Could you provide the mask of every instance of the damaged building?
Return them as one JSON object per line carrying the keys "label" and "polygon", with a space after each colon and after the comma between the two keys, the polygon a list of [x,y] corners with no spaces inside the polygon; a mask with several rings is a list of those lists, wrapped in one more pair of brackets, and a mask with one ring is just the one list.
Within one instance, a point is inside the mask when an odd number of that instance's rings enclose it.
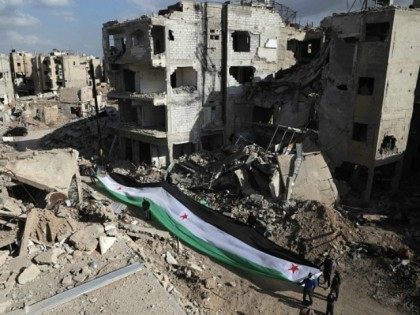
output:
{"label": "damaged building", "polygon": [[[390,7],[374,7],[367,11],[338,14],[325,18],[321,23],[320,30],[307,32],[306,37],[312,32],[309,44],[320,49],[312,59],[302,59],[300,65],[285,71],[280,71],[273,77],[251,87],[246,98],[242,99],[242,115],[248,118],[248,127],[260,131],[262,140],[285,145],[296,142],[295,133],[288,132],[284,127],[309,128],[317,132],[317,145],[328,159],[334,178],[341,183],[341,193],[350,190],[352,197],[361,201],[369,201],[374,186],[379,194],[395,190],[399,184],[404,160],[414,161],[404,153],[418,154],[415,138],[418,128],[415,95],[418,95],[420,59],[418,25],[420,21],[419,10]],[[289,47],[296,53],[307,51],[301,48],[305,41],[298,43],[291,41]],[[407,142],[410,137],[413,149],[408,151]],[[310,41],[319,39],[316,45]]]}
{"label": "damaged building", "polygon": [[33,95],[34,93],[33,61],[34,57],[32,53],[21,51],[17,51],[13,49],[10,55],[10,61],[13,80],[16,92],[19,96],[28,95]]}
{"label": "damaged building", "polygon": [[12,78],[11,73],[9,58],[8,56],[4,54],[0,54],[0,105],[6,105],[10,102],[14,100],[14,90]]}
{"label": "damaged building", "polygon": [[[138,162],[152,163],[161,167],[167,166],[172,159],[199,149],[209,150],[220,147],[241,122],[235,112],[241,109],[235,98],[245,92],[244,87],[282,69],[287,69],[296,63],[294,52],[287,47],[289,39],[302,36],[301,32],[287,25],[294,15],[289,9],[263,1],[242,1],[241,4],[182,1],[154,15],[124,22],[110,21],[103,25],[103,44],[107,75],[115,91],[109,94],[109,98],[118,99],[121,123],[118,129],[122,157]],[[290,12],[286,16],[279,13]]]}
{"label": "damaged building", "polygon": [[337,15],[326,19],[320,24],[330,35],[329,63],[325,70],[325,87],[319,107],[319,141],[324,151],[331,159],[336,178],[347,181],[353,188],[359,192],[362,199],[369,200],[373,186],[382,194],[398,187],[409,136],[417,127],[418,106],[415,105],[415,91],[419,89],[420,47],[419,49],[420,35],[417,28],[420,23],[420,12],[416,10],[399,9],[390,7],[366,12]]}
{"label": "damaged building", "polygon": [[34,78],[35,92],[40,93],[56,91],[60,88],[80,88],[93,85],[89,74],[89,64],[92,59],[95,70],[95,76],[98,82],[101,82],[103,78],[102,61],[96,57],[76,54],[69,52],[65,52],[54,50],[49,55],[40,54],[35,56],[33,60],[34,72]]}

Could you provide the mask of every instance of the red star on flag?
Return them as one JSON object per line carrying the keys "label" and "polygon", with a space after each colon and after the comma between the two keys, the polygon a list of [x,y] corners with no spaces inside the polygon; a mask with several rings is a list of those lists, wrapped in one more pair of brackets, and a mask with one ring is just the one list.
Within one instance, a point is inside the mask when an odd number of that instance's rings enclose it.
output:
{"label": "red star on flag", "polygon": [[184,220],[188,219],[188,217],[187,213],[184,213],[180,215],[180,217],[183,221]]}
{"label": "red star on flag", "polygon": [[292,272],[293,274],[299,270],[298,266],[293,264],[292,265],[288,270]]}

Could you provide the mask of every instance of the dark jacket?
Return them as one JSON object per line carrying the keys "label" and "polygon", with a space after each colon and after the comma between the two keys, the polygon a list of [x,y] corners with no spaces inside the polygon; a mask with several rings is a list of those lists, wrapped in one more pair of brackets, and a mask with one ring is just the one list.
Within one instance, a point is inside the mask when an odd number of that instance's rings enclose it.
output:
{"label": "dark jacket", "polygon": [[314,279],[306,278],[302,281],[302,284],[304,284],[304,290],[309,291],[313,291],[315,289],[316,285],[316,283]]}
{"label": "dark jacket", "polygon": [[332,283],[331,287],[334,288],[339,288],[341,284],[341,276],[337,274],[333,276]]}

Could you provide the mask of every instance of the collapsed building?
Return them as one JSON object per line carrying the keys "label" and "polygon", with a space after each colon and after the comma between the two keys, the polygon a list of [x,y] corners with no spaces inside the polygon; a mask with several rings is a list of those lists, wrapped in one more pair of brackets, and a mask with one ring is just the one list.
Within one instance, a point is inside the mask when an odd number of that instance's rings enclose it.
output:
{"label": "collapsed building", "polygon": [[[334,177],[340,184],[342,193],[350,190],[351,197],[360,201],[369,201],[373,189],[380,195],[398,188],[403,168],[409,170],[418,155],[417,136],[419,127],[416,111],[418,106],[420,53],[418,45],[420,39],[417,30],[420,17],[418,10],[389,7],[379,7],[365,11],[334,15],[321,21],[321,29],[325,36],[310,35],[320,40],[321,46],[315,58],[286,71],[280,71],[275,75],[251,86],[243,99],[237,102],[242,104],[241,111],[235,111],[249,122],[241,126],[260,134],[260,142],[285,146],[296,141],[296,132],[288,131],[288,127],[315,130],[317,147],[325,154]],[[289,46],[295,53],[303,50],[291,42]]]}
{"label": "collapsed building", "polygon": [[415,31],[420,16],[418,10],[384,6],[363,11],[336,15],[324,19],[319,29],[299,29],[290,26],[273,4],[259,1],[235,3],[199,3],[182,1],[154,15],[120,23],[113,21],[103,24],[103,39],[106,68],[111,84],[116,89],[110,96],[119,101],[121,123],[118,129],[121,157],[162,167],[178,157],[201,149],[210,150],[221,147],[238,130],[265,131],[262,142],[285,145],[296,141],[295,132],[288,132],[287,128],[311,128],[317,132],[316,146],[327,156],[335,178],[347,184],[359,200],[369,200],[373,185],[387,189],[394,189],[398,186],[409,135],[415,135],[416,127],[408,128],[413,117],[413,107],[419,67],[418,35]]}
{"label": "collapsed building", "polygon": [[13,81],[15,88],[17,94],[22,95],[30,95],[34,94],[33,59],[34,57],[32,53],[21,51],[17,51],[13,49],[10,54],[10,61]]}
{"label": "collapsed building", "polygon": [[[239,124],[235,117],[235,110],[240,110],[235,97],[244,93],[244,86],[295,64],[294,52],[287,49],[288,39],[305,36],[301,32],[287,25],[288,20],[293,14],[282,18],[277,7],[264,1],[243,1],[239,4],[229,3],[196,3],[192,1],[183,1],[162,10],[158,14],[124,22],[110,21],[103,25],[103,39],[105,66],[110,83],[116,89],[108,96],[119,101],[121,123],[118,129],[122,157],[138,162],[152,162],[157,166],[164,167],[173,159],[200,149],[213,149],[221,146]],[[282,7],[284,13],[288,8]]]}
{"label": "collapsed building", "polygon": [[92,86],[92,81],[89,74],[89,65],[91,60],[93,62],[95,71],[95,78],[97,78],[97,82],[103,81],[102,61],[97,57],[82,55],[54,50],[49,55],[39,54],[34,57],[33,62],[34,71],[33,71],[35,91],[37,93],[56,91],[60,88],[81,88],[87,86]]}
{"label": "collapsed building", "polygon": [[14,90],[9,60],[8,56],[4,54],[0,54],[0,105],[6,105],[13,100],[14,100]]}

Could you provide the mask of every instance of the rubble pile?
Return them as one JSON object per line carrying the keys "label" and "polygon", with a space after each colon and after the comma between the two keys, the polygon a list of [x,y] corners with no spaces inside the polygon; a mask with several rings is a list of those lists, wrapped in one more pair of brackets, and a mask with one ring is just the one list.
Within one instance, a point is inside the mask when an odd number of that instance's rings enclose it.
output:
{"label": "rubble pile", "polygon": [[[41,139],[41,146],[43,149],[64,148],[73,148],[79,151],[81,156],[88,159],[98,154],[98,132],[95,117],[93,116],[88,118],[83,118],[70,123],[52,132]],[[101,129],[103,147],[105,151],[109,150],[114,137],[114,135],[111,130],[113,125],[118,121],[118,114],[115,109],[111,107],[108,107],[99,114],[99,121]]]}
{"label": "rubble pile", "polygon": [[[329,50],[329,45],[325,45],[320,52],[318,56],[306,64],[300,64],[285,70],[281,70],[273,76],[269,76],[254,86],[247,93],[245,97],[245,102],[250,103],[255,107],[260,108],[273,109],[273,116],[272,121],[280,125],[284,125],[299,128],[310,127],[315,128],[316,115],[315,115],[323,91],[322,72],[325,66],[328,62]],[[270,139],[271,135],[262,138]],[[259,130],[261,133],[265,130]]]}
{"label": "rubble pile", "polygon": [[[256,144],[241,147],[230,146],[218,151],[197,153],[182,157],[172,163],[165,173],[144,165],[137,168],[132,165],[121,163],[113,170],[126,175],[131,175],[145,183],[157,182],[163,179],[175,184],[179,189],[197,201],[228,216],[252,225],[257,231],[276,243],[317,263],[321,263],[324,256],[329,255],[338,263],[338,268],[349,277],[358,277],[356,269],[367,270],[374,267],[376,272],[369,281],[379,283],[377,288],[368,293],[383,303],[391,300],[390,305],[399,305],[408,310],[417,309],[413,303],[418,293],[414,285],[419,279],[415,260],[404,261],[405,252],[412,252],[404,243],[404,239],[391,233],[385,235],[375,234],[369,229],[371,225],[379,222],[372,219],[374,216],[365,215],[362,220],[349,215],[348,211],[339,211],[318,201],[295,198],[287,198],[288,181],[283,179],[284,167],[278,163],[280,159],[297,160],[299,145],[285,147],[282,155],[270,150],[266,151]],[[188,264],[179,264],[183,257],[178,255],[174,257],[178,264],[169,263],[172,276],[185,282],[191,291],[197,292],[190,298],[204,301],[209,294],[205,281],[200,281],[195,273],[188,268]],[[307,160],[295,178],[296,190],[300,185],[299,173],[305,174],[305,182],[309,182],[311,187],[317,185],[316,180],[301,170],[309,167]],[[395,252],[389,256],[372,252],[376,244],[386,252]],[[154,242],[150,246],[159,254],[165,257],[162,246]],[[318,155],[310,150],[305,150],[310,152],[302,152],[302,158],[310,161],[313,156]],[[384,276],[392,272],[392,281],[382,281]],[[286,170],[286,178],[293,174],[289,169],[295,170],[293,165]],[[274,189],[273,177],[278,183],[278,195]],[[321,176],[316,173],[311,174],[315,177]],[[317,170],[312,165],[310,170]],[[405,276],[397,277],[402,272]],[[360,282],[367,282],[364,277]]]}

